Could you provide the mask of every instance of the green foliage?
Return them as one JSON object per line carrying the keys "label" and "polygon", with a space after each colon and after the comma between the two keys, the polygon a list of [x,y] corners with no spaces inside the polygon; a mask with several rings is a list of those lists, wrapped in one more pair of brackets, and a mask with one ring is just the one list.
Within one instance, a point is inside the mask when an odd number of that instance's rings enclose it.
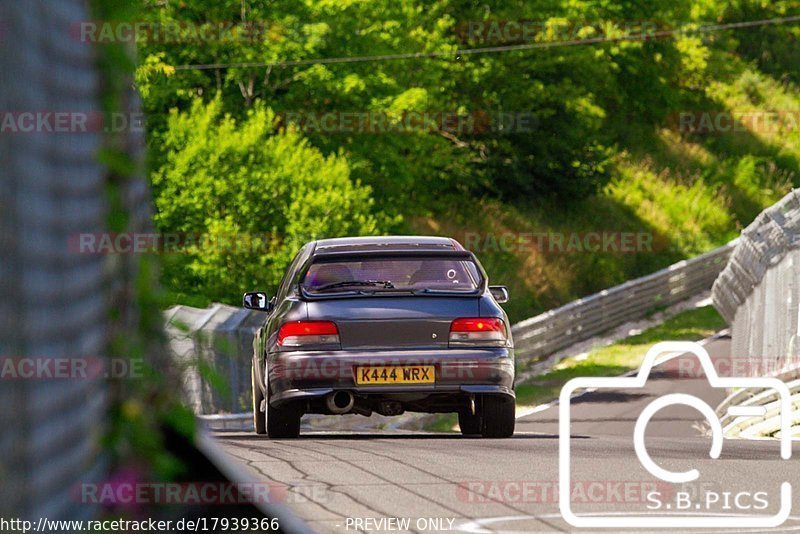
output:
{"label": "green foliage", "polygon": [[[797,87],[800,25],[788,24],[730,31],[692,33],[700,26],[797,14],[790,0],[611,1],[607,0],[486,1],[479,4],[458,0],[267,2],[259,0],[185,1],[142,4],[145,18],[162,24],[177,23],[211,31],[219,22],[256,26],[246,38],[195,40],[187,29],[175,43],[144,36],[138,44],[141,59],[136,78],[148,116],[148,133],[160,227],[164,231],[205,232],[220,239],[235,233],[263,235],[265,254],[211,253],[190,248],[187,254],[165,256],[166,284],[177,301],[202,305],[213,299],[232,301],[245,287],[272,286],[295,246],[309,236],[402,231],[455,235],[465,232],[648,232],[659,242],[658,250],[629,254],[542,255],[523,251],[478,251],[495,281],[510,284],[515,296],[507,307],[516,320],[725,243],[792,185],[800,185],[800,135],[797,130],[704,135],[676,131],[673,118],[682,111],[800,111]],[[671,29],[684,30],[674,36],[485,54],[457,54],[458,49],[624,36]],[[310,128],[288,118],[292,115],[352,114],[380,114],[388,126],[377,130]],[[396,130],[410,111],[496,120],[481,128]],[[418,52],[442,55],[402,60],[296,65],[300,60]],[[175,70],[180,64],[276,63],[272,66]],[[525,38],[502,32],[503,22],[533,21],[535,30]],[[528,123],[499,128],[498,116],[532,116]],[[300,163],[317,171],[301,172],[288,189],[286,179]],[[358,208],[338,221],[328,205],[344,210]]]}
{"label": "green foliage", "polygon": [[246,288],[275,288],[286,266],[301,245],[316,238],[349,235],[371,235],[379,232],[382,221],[374,215],[370,188],[352,180],[347,160],[341,155],[324,156],[299,134],[292,131],[275,132],[274,113],[261,103],[256,103],[241,121],[223,113],[221,100],[215,99],[206,104],[199,100],[194,101],[189,111],[171,113],[163,137],[164,162],[152,175],[157,210],[156,223],[166,236],[178,234],[184,246],[164,250],[165,275],[170,289],[186,295],[201,295],[213,300],[238,304],[240,295]]}
{"label": "green foliage", "polygon": [[[401,113],[415,111],[492,117],[495,123],[488,131],[374,132],[343,131],[307,132],[311,141],[326,153],[344,153],[352,162],[353,175],[372,186],[381,209],[412,212],[453,188],[471,194],[495,194],[513,200],[526,193],[568,198],[587,197],[609,180],[609,136],[605,130],[606,109],[603,100],[612,99],[615,106],[642,100],[619,97],[627,89],[663,101],[670,89],[660,76],[643,76],[647,73],[663,74],[667,61],[654,65],[653,56],[677,57],[670,45],[633,43],[611,48],[560,49],[555,52],[529,52],[461,57],[453,53],[457,48],[475,46],[476,42],[458,31],[466,23],[509,19],[554,20],[610,19],[623,20],[620,8],[603,2],[554,7],[553,12],[527,4],[488,3],[481,11],[446,0],[401,3],[385,0],[375,2],[263,3],[220,2],[211,7],[199,2],[184,2],[180,10],[171,4],[148,11],[153,20],[161,22],[190,21],[196,24],[235,20],[254,21],[270,28],[255,40],[168,47],[156,41],[142,42],[143,62],[137,81],[142,85],[154,127],[158,130],[162,110],[176,106],[185,109],[196,95],[208,99],[219,93],[225,111],[238,116],[261,99],[278,113],[311,112]],[[171,72],[168,64],[298,60],[309,58],[390,54],[400,51],[445,53],[441,58],[346,64]],[[533,127],[499,130],[500,115],[533,114]],[[655,80],[658,91],[649,86],[640,91],[645,80]],[[631,10],[630,17],[643,17],[650,13]],[[649,113],[655,108],[649,104],[639,108]]]}
{"label": "green foliage", "polygon": [[[800,39],[800,27],[796,24],[779,24],[752,28],[737,34],[735,41],[736,51],[744,57],[755,61],[760,70],[782,81],[787,81],[795,84],[800,83],[800,72],[797,67],[800,63],[800,47],[797,43]],[[768,1],[746,0],[725,2],[725,19],[737,21],[797,16],[797,2],[790,0],[772,0]]]}

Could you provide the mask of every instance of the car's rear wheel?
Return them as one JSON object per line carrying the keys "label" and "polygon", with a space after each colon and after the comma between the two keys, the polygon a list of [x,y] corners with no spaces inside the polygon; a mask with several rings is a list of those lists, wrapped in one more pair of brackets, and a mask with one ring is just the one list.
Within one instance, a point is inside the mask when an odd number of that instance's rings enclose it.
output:
{"label": "car's rear wheel", "polygon": [[270,438],[280,438],[284,439],[291,438],[298,438],[300,431],[300,425],[302,414],[299,406],[295,403],[289,403],[279,407],[275,407],[271,406],[267,398],[267,408],[266,421],[267,433]]}
{"label": "car's rear wheel", "polygon": [[479,413],[473,414],[467,409],[463,409],[458,412],[458,422],[462,435],[468,436],[469,435],[481,435],[481,418]]}
{"label": "car's rear wheel", "polygon": [[265,414],[261,410],[261,405],[264,398],[263,393],[261,389],[256,382],[256,375],[254,365],[251,370],[252,403],[255,433],[261,435],[266,434],[266,425]]}
{"label": "car's rear wheel", "polygon": [[515,403],[513,399],[501,396],[487,396],[483,398],[482,421],[482,435],[487,438],[506,438],[513,435],[515,426]]}

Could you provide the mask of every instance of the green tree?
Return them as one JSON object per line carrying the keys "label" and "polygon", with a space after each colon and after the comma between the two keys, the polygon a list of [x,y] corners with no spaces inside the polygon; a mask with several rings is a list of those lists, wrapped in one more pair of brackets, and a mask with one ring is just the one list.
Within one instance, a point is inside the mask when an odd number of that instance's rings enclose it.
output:
{"label": "green tree", "polygon": [[387,220],[375,214],[369,188],[351,179],[348,161],[339,155],[324,156],[294,131],[275,132],[273,112],[261,103],[254,104],[240,121],[222,113],[221,99],[215,99],[206,104],[197,99],[187,112],[171,112],[163,138],[164,163],[152,174],[158,230],[166,234],[180,234],[184,245],[178,253],[169,245],[164,260],[166,285],[181,296],[201,296],[218,301],[237,303],[244,288],[274,289],[291,257],[303,243],[317,238],[350,235],[374,235]]}

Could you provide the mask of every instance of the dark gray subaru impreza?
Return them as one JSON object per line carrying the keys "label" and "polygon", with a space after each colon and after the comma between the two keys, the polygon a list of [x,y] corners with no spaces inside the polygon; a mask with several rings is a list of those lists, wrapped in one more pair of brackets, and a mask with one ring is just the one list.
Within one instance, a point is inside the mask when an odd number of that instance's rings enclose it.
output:
{"label": "dark gray subaru impreza", "polygon": [[275,438],[298,437],[303,413],[329,414],[398,415],[404,412],[457,413],[462,434],[501,438],[513,435],[515,422],[514,351],[508,318],[499,304],[508,300],[506,287],[488,285],[487,276],[476,257],[453,238],[402,236],[327,239],[308,243],[296,254],[272,300],[263,292],[246,292],[243,300],[246,308],[268,311],[268,318],[255,335],[252,380],[255,432]]}

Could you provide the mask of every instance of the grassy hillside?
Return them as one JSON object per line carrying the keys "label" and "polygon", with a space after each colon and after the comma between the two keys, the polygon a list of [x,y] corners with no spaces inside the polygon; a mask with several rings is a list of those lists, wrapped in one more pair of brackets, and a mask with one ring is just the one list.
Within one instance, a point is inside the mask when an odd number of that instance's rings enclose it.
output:
{"label": "grassy hillside", "polygon": [[[613,157],[612,179],[597,195],[579,201],[554,203],[532,197],[504,203],[493,199],[474,201],[456,197],[428,206],[431,214],[410,219],[409,232],[451,235],[466,243],[480,245],[474,249],[496,283],[507,283],[513,296],[506,309],[515,321],[714,248],[729,241],[761,211],[799,184],[800,131],[790,118],[769,127],[752,127],[730,133],[687,133],[672,125],[652,128],[638,123],[627,124]],[[769,113],[800,114],[800,98],[795,85],[780,82],[734,54],[715,53],[708,61],[712,79],[703,93],[716,109],[760,117]],[[634,252],[613,251],[598,254],[580,246],[568,249],[566,242],[573,234],[582,239],[589,232],[644,234],[643,245]],[[547,232],[564,235],[565,247],[525,245],[526,236]]]}

